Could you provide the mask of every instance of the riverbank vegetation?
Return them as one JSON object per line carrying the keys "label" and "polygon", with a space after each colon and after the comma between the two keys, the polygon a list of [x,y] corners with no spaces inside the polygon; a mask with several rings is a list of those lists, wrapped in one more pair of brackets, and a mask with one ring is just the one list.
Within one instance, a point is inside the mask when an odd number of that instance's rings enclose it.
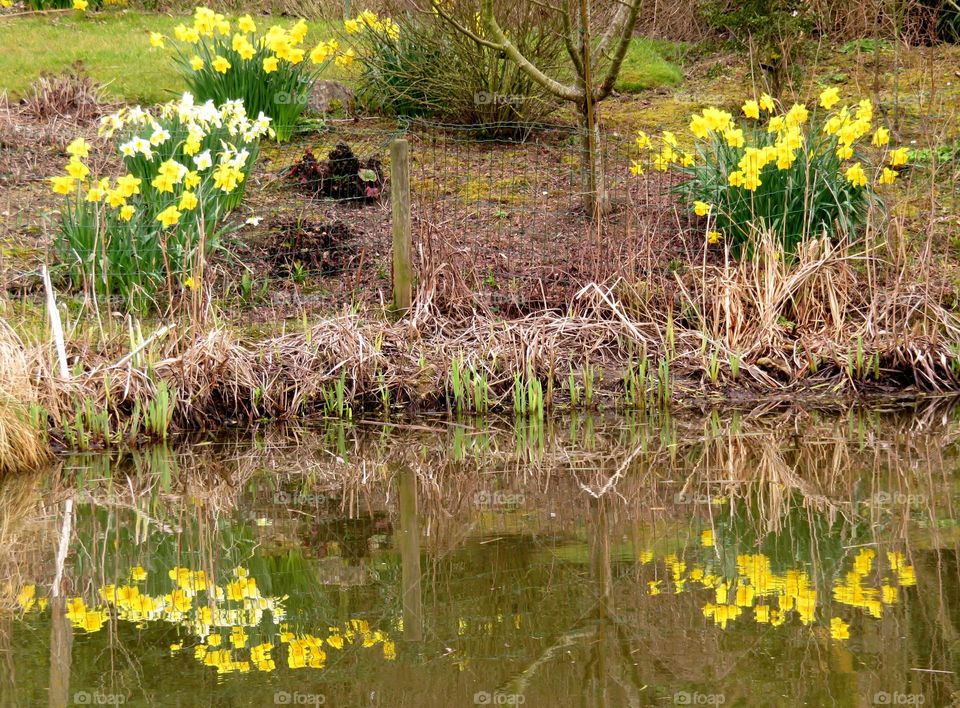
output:
{"label": "riverbank vegetation", "polygon": [[[582,162],[575,131],[558,138],[540,123],[575,124],[575,114],[505,59],[484,56],[483,44],[459,31],[458,58],[484,71],[457,87],[457,104],[411,92],[421,74],[437,80],[427,88],[443,92],[437,54],[415,52],[404,32],[436,38],[458,30],[437,18],[358,8],[350,18],[304,10],[308,22],[177,8],[170,16],[114,7],[0,19],[0,34],[22,33],[26,40],[8,56],[1,117],[0,354],[0,457],[8,470],[37,464],[50,449],[91,449],[141,443],[192,429],[304,416],[388,417],[416,411],[445,411],[458,415],[504,412],[534,422],[567,410],[656,410],[744,399],[828,400],[954,392],[960,385],[960,276],[953,262],[960,239],[960,79],[948,12],[857,30],[829,7],[792,19],[778,13],[760,34],[751,16],[705,2],[688,32],[641,18],[612,94],[599,113],[611,209],[598,219],[575,206]],[[391,228],[389,142],[400,134],[413,144],[416,289],[413,306],[399,318],[390,309]],[[536,12],[519,17],[539,66],[566,81],[556,46],[535,41]],[[70,66],[80,45],[86,65],[33,82],[31,72]],[[448,122],[463,122],[483,140],[452,141]],[[240,112],[223,91],[259,108]]]}

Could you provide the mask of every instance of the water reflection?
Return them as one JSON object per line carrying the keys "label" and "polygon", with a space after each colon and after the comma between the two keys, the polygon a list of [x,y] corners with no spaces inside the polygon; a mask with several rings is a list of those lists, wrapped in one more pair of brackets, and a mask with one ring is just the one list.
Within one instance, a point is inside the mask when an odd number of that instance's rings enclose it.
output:
{"label": "water reflection", "polygon": [[853,410],[838,416],[764,411],[704,417],[590,417],[517,425],[501,420],[422,420],[397,426],[369,423],[291,430],[272,429],[123,454],[78,456],[41,475],[4,480],[0,488],[0,564],[7,579],[2,588],[0,703],[66,705],[84,699],[156,705],[255,705],[323,699],[329,705],[472,705],[477,703],[623,705],[721,701],[727,706],[796,703],[858,705],[887,700],[942,705],[954,699],[959,581],[955,506],[958,423],[953,409],[942,404],[917,410]]}

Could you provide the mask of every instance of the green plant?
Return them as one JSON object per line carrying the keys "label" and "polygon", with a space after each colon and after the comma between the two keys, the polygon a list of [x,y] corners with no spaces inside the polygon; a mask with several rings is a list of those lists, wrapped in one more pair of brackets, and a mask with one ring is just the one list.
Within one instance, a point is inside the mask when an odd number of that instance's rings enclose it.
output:
{"label": "green plant", "polygon": [[[231,36],[231,24],[223,15],[203,7],[196,7],[192,26],[181,24],[174,29],[175,60],[187,84],[198,99],[222,104],[230,100],[242,100],[251,114],[264,114],[273,120],[277,139],[285,142],[295,131],[297,120],[306,107],[313,87],[321,72],[332,60],[344,65],[352,62],[353,52],[349,49],[338,54],[339,44],[334,40],[319,43],[308,55],[302,45],[309,31],[306,21],[298,20],[289,30],[277,24],[261,33],[249,14],[237,19],[236,30]],[[162,47],[168,38],[155,32],[151,39],[154,46]]]}
{"label": "green plant", "polygon": [[[772,232],[787,253],[794,253],[798,243],[806,237],[856,238],[867,221],[870,208],[883,206],[879,190],[897,180],[899,167],[908,162],[908,149],[889,147],[889,131],[882,126],[873,127],[873,106],[869,98],[831,111],[841,100],[837,88],[828,88],[821,93],[818,107],[812,112],[803,104],[794,104],[789,110],[778,112],[775,101],[768,95],[743,103],[742,111],[748,122],[739,124],[729,112],[710,107],[693,116],[689,128],[695,139],[695,154],[682,149],[675,135],[666,131],[662,137],[662,147],[653,159],[654,170],[676,170],[686,178],[675,190],[686,198],[696,215],[705,219],[704,228],[709,244],[727,239],[738,255],[748,250],[757,232]],[[637,142],[642,149],[653,150],[651,139],[641,132]]]}
{"label": "green plant", "polygon": [[750,47],[754,65],[759,68],[772,93],[778,96],[789,71],[798,59],[802,45],[801,38],[813,28],[813,21],[808,4],[802,0],[705,0],[700,6],[702,15],[711,26],[731,36],[741,45]]}
{"label": "green plant", "polygon": [[353,415],[353,408],[347,400],[346,381],[346,372],[341,372],[340,376],[329,385],[325,386],[321,389],[323,404],[324,414],[330,416],[338,418],[352,419]]}
{"label": "green plant", "polygon": [[115,140],[123,162],[123,174],[114,180],[94,177],[83,160],[89,156],[89,147],[81,137],[70,144],[66,174],[49,179],[54,192],[63,196],[59,228],[53,247],[71,282],[97,295],[120,294],[132,310],[158,306],[162,292],[172,295],[182,287],[198,287],[200,274],[195,272],[199,260],[218,246],[224,233],[223,218],[237,204],[257,153],[258,139],[269,131],[269,119],[249,120],[241,103],[231,102],[218,108],[211,103],[197,106],[188,93],[177,102],[166,104],[153,113],[134,106],[103,118],[101,133]]}
{"label": "green plant", "polygon": [[166,442],[172,422],[176,404],[177,392],[164,381],[156,382],[154,394],[143,409],[143,427],[145,433]]}
{"label": "green plant", "polygon": [[454,407],[457,412],[469,411],[479,413],[485,413],[489,409],[490,387],[484,370],[466,363],[462,356],[456,356],[451,364],[450,384]]}
{"label": "green plant", "polygon": [[[454,30],[436,13],[405,13],[399,6],[391,13],[396,21],[380,19],[373,13],[363,13],[345,26],[357,53],[360,72],[358,79],[358,98],[368,109],[394,115],[433,117],[443,121],[483,126],[481,134],[509,137],[523,134],[555,109],[558,102],[548,92],[501,52],[479,44]],[[509,30],[522,50],[546,67],[556,67],[564,50],[560,39],[544,21],[544,14],[532,5],[525,8],[516,5],[509,15]],[[444,11],[459,22],[475,25],[476,6],[463,0],[444,3]]]}

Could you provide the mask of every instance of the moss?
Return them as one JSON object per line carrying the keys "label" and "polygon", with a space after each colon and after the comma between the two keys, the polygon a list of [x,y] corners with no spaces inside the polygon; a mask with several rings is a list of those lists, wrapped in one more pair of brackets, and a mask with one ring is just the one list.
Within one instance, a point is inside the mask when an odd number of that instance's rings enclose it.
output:
{"label": "moss", "polygon": [[469,180],[462,185],[459,192],[462,200],[468,203],[485,201],[503,204],[521,204],[529,201],[529,195],[521,193],[529,186],[529,182],[525,176],[516,176],[493,181],[478,178]]}

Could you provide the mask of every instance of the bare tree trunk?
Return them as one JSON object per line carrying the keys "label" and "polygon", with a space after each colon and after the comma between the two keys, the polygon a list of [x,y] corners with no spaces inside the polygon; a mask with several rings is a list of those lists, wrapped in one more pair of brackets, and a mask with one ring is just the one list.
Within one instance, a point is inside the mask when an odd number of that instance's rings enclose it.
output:
{"label": "bare tree trunk", "polygon": [[581,145],[581,188],[584,209],[591,218],[606,215],[610,210],[610,201],[605,182],[604,162],[599,129],[596,118],[596,106],[593,106],[593,119],[588,115],[586,104],[580,104],[580,114],[578,118],[578,128]]}

